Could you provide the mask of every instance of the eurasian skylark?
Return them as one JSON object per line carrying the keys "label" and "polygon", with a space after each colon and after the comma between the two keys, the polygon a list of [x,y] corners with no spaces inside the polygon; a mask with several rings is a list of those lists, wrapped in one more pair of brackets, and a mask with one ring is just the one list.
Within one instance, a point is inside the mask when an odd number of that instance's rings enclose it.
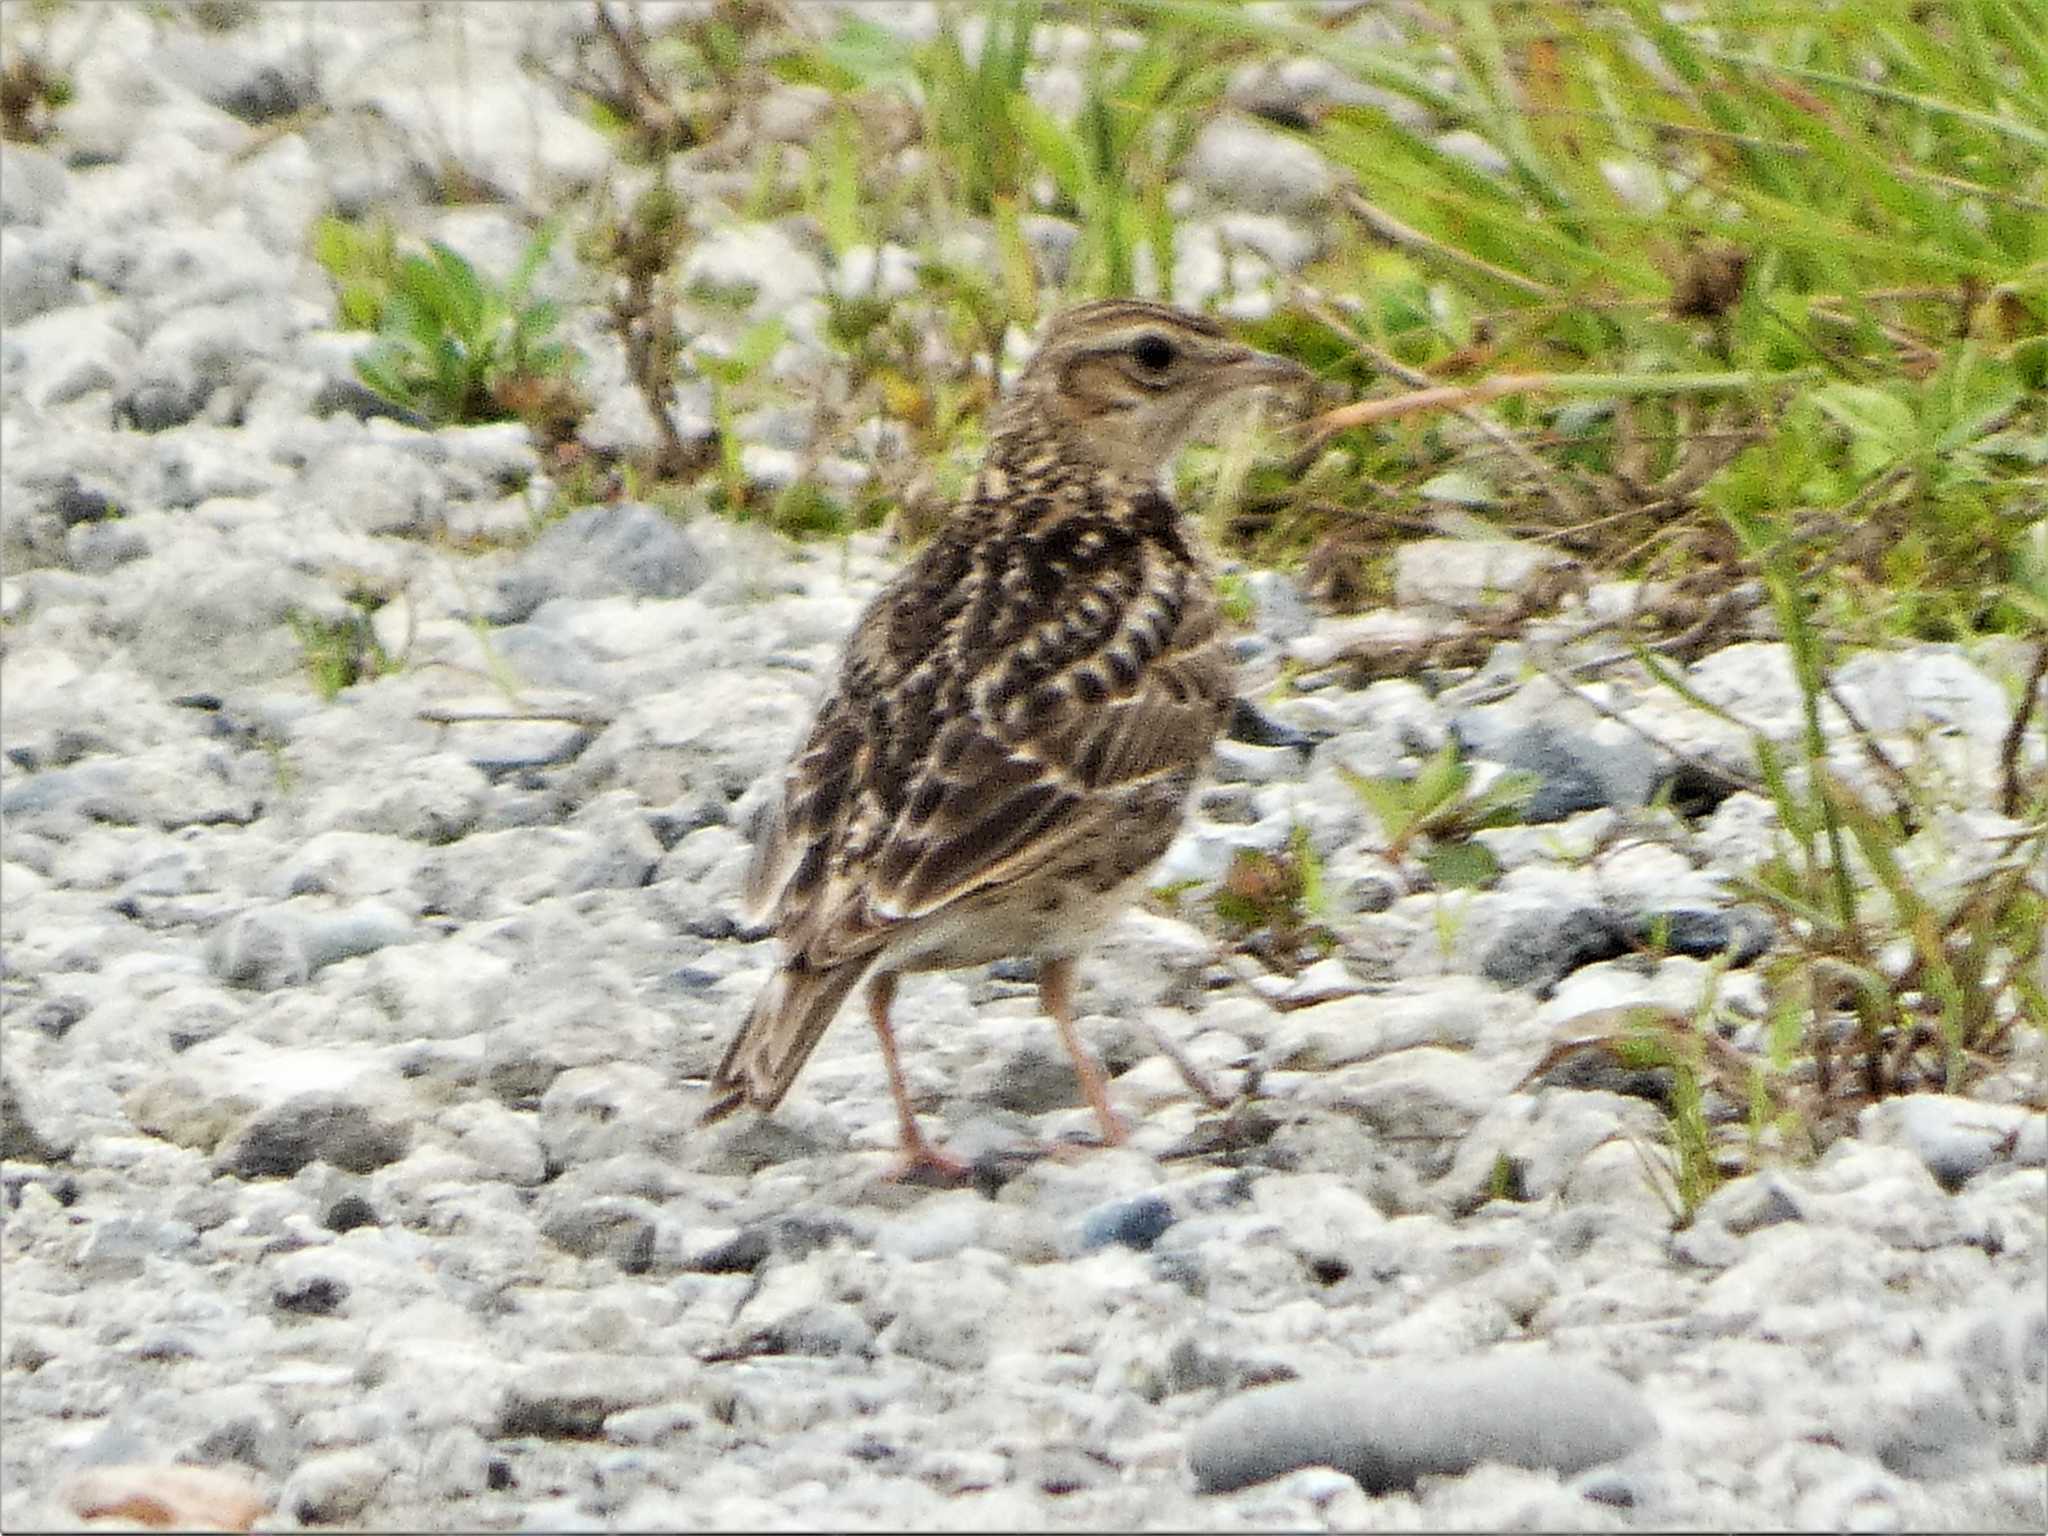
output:
{"label": "eurasian skylark", "polygon": [[1162,485],[1171,458],[1217,407],[1255,388],[1305,385],[1306,369],[1231,341],[1213,321],[1155,303],[1111,299],[1060,314],[996,415],[984,466],[940,533],[862,614],[814,723],[758,833],[745,896],[763,921],[771,915],[784,957],[712,1075],[707,1122],[748,1104],[766,1111],[779,1103],[849,992],[862,980],[900,1123],[906,1168],[957,1178],[966,1170],[925,1140],[910,1104],[888,1015],[899,975],[1035,955],[1042,1005],[1055,1022],[1108,1144],[1126,1134],[1073,1020],[1075,960],[1102,933],[1176,835],[1189,794],[1233,705],[1233,671],[1209,565]]}

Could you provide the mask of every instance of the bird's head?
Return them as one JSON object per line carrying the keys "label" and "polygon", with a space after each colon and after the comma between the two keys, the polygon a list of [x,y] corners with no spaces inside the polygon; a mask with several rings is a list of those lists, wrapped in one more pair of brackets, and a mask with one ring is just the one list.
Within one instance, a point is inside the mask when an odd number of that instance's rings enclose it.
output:
{"label": "bird's head", "polygon": [[1139,300],[1115,299],[1082,304],[1053,317],[995,425],[999,440],[1008,427],[1050,432],[1064,452],[1084,457],[1116,475],[1153,480],[1217,409],[1255,389],[1303,392],[1314,377],[1298,363],[1231,341],[1214,320],[1168,306]]}

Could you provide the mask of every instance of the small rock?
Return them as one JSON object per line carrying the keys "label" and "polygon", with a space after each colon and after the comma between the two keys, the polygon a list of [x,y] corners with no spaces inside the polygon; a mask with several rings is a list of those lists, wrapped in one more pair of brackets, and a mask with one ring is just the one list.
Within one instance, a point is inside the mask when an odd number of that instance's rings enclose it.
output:
{"label": "small rock", "polygon": [[281,1506],[303,1525],[352,1525],[390,1476],[387,1464],[367,1449],[354,1449],[316,1456],[301,1464],[291,1475],[280,1498]]}
{"label": "small rock", "polygon": [[[60,334],[73,333],[78,314],[65,315],[88,296],[74,275],[76,241],[9,229],[0,232],[0,322],[9,326],[9,340],[17,344],[8,372],[26,385],[27,392],[45,404],[56,403],[51,396],[60,393],[72,398],[73,392],[52,390],[49,380],[63,364],[51,346]],[[59,318],[54,335],[48,327],[36,326],[25,341],[22,331],[45,315]],[[14,153],[10,149],[8,164],[11,171]]]}
{"label": "small rock", "polygon": [[1352,1475],[1369,1494],[1412,1487],[1425,1475],[1456,1476],[1488,1462],[1571,1474],[1620,1457],[1656,1436],[1656,1421],[1637,1390],[1608,1371],[1567,1361],[1520,1355],[1392,1366],[1324,1380],[1283,1383],[1240,1395],[1220,1405],[1191,1434],[1188,1454],[1198,1487],[1205,1492],[1231,1491],[1308,1465],[1327,1465]]}
{"label": "small rock", "polygon": [[1218,780],[1227,783],[1265,784],[1301,778],[1306,767],[1304,754],[1285,746],[1253,746],[1226,739],[1216,743],[1213,752],[1214,773]]}
{"label": "small rock", "polygon": [[1334,190],[1335,177],[1321,155],[1304,143],[1251,120],[1226,113],[1211,120],[1190,149],[1183,171],[1191,181],[1242,210],[1313,214],[1322,210]]}
{"label": "small rock", "polygon": [[1359,995],[1367,989],[1341,960],[1333,956],[1313,963],[1292,977],[1277,975],[1255,976],[1249,981],[1253,990],[1272,1001],[1276,1007],[1286,1010],[1304,1009],[1316,1005]]}
{"label": "small rock", "polygon": [[197,35],[175,35],[161,41],[156,62],[166,76],[232,116],[251,124],[261,124],[306,109],[319,100],[317,60],[308,51],[256,50]]}
{"label": "small rock", "polygon": [[1144,1194],[1131,1199],[1112,1202],[1090,1212],[1083,1218],[1080,1229],[1080,1251],[1090,1252],[1115,1243],[1140,1251],[1148,1250],[1175,1222],[1176,1214],[1171,1204],[1160,1194]]}
{"label": "small rock", "polygon": [[595,1439],[603,1436],[606,1417],[621,1411],[648,1407],[674,1394],[673,1373],[658,1360],[575,1356],[575,1360],[533,1369],[507,1389],[492,1435],[503,1437],[537,1436],[546,1438]]}
{"label": "small rock", "polygon": [[53,1039],[60,1039],[92,1009],[88,1001],[74,994],[64,994],[42,1000],[28,1015],[27,1024]]}
{"label": "small rock", "polygon": [[654,1208],[646,1202],[624,1198],[605,1198],[580,1202],[542,1218],[542,1235],[580,1258],[611,1257],[625,1273],[644,1273],[651,1265],[656,1235]]}
{"label": "small rock", "polygon": [[897,1315],[880,1337],[881,1346],[895,1354],[949,1371],[971,1373],[985,1368],[990,1359],[996,1332],[1008,1317],[1013,1303],[1009,1290],[990,1274],[957,1271],[944,1282],[922,1278],[922,1272],[912,1269],[895,1294]]}
{"label": "small rock", "polygon": [[1954,1192],[1999,1160],[2039,1167],[2048,1161],[2048,1117],[2020,1106],[1988,1104],[1953,1095],[1914,1094],[1887,1100],[1865,1108],[1857,1119],[1860,1137],[1871,1144],[1905,1146],[1918,1156],[1944,1189]]}
{"label": "small rock", "polygon": [[682,527],[654,507],[634,502],[581,508],[547,529],[504,581],[491,617],[498,623],[518,623],[530,618],[543,602],[563,597],[594,598],[622,594],[653,598],[680,597],[700,586],[710,573],[709,561],[695,539]]}
{"label": "small rock", "polygon": [[729,226],[707,235],[693,246],[680,274],[684,285],[707,299],[748,304],[750,314],[760,317],[782,313],[800,299],[817,297],[826,291],[826,278],[820,263],[773,224],[757,223]]}
{"label": "small rock", "polygon": [[343,1193],[331,1201],[320,1214],[321,1225],[329,1231],[341,1233],[367,1226],[380,1226],[382,1222],[374,1206],[362,1194]]}
{"label": "small rock", "polygon": [[684,1266],[687,1270],[710,1274],[752,1273],[764,1263],[772,1250],[769,1234],[764,1227],[753,1227],[744,1230],[689,1259]]}
{"label": "small rock", "polygon": [[1526,727],[1507,739],[1493,755],[1508,768],[1534,775],[1538,782],[1521,815],[1528,824],[1546,824],[1601,807],[1631,808],[1648,802],[1661,772],[1653,749],[1632,734],[1604,740],[1589,734],[1540,723]]}
{"label": "small rock", "polygon": [[1629,952],[1628,931],[1610,914],[1597,906],[1572,909],[1539,909],[1511,922],[1494,940],[1481,960],[1481,975],[1503,987],[1534,985],[1540,990],[1554,985],[1573,971]]}
{"label": "small rock", "polygon": [[305,983],[313,972],[306,941],[307,924],[304,913],[286,906],[246,913],[211,935],[205,951],[211,972],[230,984],[265,992]]}
{"label": "small rock", "polygon": [[108,1281],[133,1278],[144,1273],[149,1263],[178,1255],[193,1247],[199,1239],[196,1231],[186,1222],[143,1216],[113,1215],[94,1222],[78,1253],[76,1263],[80,1273],[95,1280]]}
{"label": "small rock", "polygon": [[339,961],[365,956],[392,945],[408,943],[416,936],[414,925],[405,914],[385,903],[373,901],[337,911],[312,914],[302,936],[308,968],[314,972]]}
{"label": "small rock", "polygon": [[64,1488],[60,1502],[78,1519],[88,1521],[119,1521],[126,1525],[169,1529],[248,1531],[270,1509],[270,1502],[242,1471],[225,1468],[179,1464],[100,1466],[81,1471]]}
{"label": "small rock", "polygon": [[11,1072],[0,1074],[0,1159],[47,1164],[64,1160],[71,1150],[69,1146],[45,1133],[31,1118]]}
{"label": "small rock", "polygon": [[1100,1454],[1075,1446],[1054,1445],[1026,1455],[1012,1473],[1018,1480],[1032,1484],[1045,1494],[1057,1497],[1088,1489],[1103,1487],[1117,1482],[1117,1466]]}
{"label": "small rock", "polygon": [[5,186],[0,188],[0,226],[39,225],[65,201],[70,191],[71,177],[62,160],[47,151],[22,143],[15,143],[7,150]]}
{"label": "small rock", "polygon": [[[1299,584],[1286,572],[1260,569],[1248,573],[1245,580],[1255,603],[1254,620],[1260,633],[1271,639],[1284,642],[1307,634],[1315,627],[1315,613]],[[1226,221],[1226,231],[1239,238],[1275,225],[1274,248],[1262,252],[1278,266],[1293,268],[1303,263],[1293,257],[1305,257],[1313,244],[1290,227],[1271,219],[1253,215],[1238,221]]]}
{"label": "small rock", "polygon": [[1235,700],[1225,734],[1229,740],[1259,747],[1289,747],[1305,753],[1315,747],[1315,738],[1268,715],[1250,700],[1241,696]]}
{"label": "small rock", "polygon": [[1576,563],[1557,550],[1505,539],[1419,539],[1399,545],[1395,553],[1395,601],[1403,608],[1431,608],[1457,613],[1481,613],[1500,606],[1503,600],[1519,596],[1538,596],[1537,584],[1576,571]]}
{"label": "small rock", "polygon": [[1443,982],[1412,992],[1340,997],[1290,1012],[1276,1027],[1266,1049],[1267,1064],[1282,1069],[1327,1070],[1418,1046],[1470,1047],[1477,1042],[1480,1029],[1499,1006],[1498,993],[1468,978],[1446,978]]}
{"label": "small rock", "polygon": [[367,1107],[333,1091],[311,1090],[289,1098],[256,1116],[235,1133],[217,1155],[216,1170],[245,1179],[294,1175],[316,1158],[349,1172],[367,1173],[403,1158],[411,1140],[406,1127],[378,1119]]}
{"label": "small rock", "polygon": [[1686,909],[1641,913],[1633,922],[1635,942],[1664,953],[1711,960],[1733,951],[1731,964],[1738,967],[1750,964],[1768,952],[1776,937],[1776,928],[1767,915],[1755,908],[1737,908],[1725,911]]}
{"label": "small rock", "polygon": [[1949,1374],[1902,1401],[1888,1406],[1877,1427],[1875,1447],[1878,1461],[1897,1476],[1921,1480],[1947,1480],[1962,1477],[1996,1464],[1999,1453],[1990,1427],[1974,1408],[1961,1383]]}
{"label": "small rock", "polygon": [[282,1278],[271,1290],[271,1304],[280,1311],[305,1316],[330,1316],[340,1311],[348,1299],[350,1288],[346,1281],[336,1276],[320,1273],[305,1273]]}
{"label": "small rock", "polygon": [[873,1352],[875,1330],[855,1307],[842,1302],[823,1302],[796,1308],[748,1336],[749,1349],[762,1353],[827,1358],[837,1357],[864,1358]]}

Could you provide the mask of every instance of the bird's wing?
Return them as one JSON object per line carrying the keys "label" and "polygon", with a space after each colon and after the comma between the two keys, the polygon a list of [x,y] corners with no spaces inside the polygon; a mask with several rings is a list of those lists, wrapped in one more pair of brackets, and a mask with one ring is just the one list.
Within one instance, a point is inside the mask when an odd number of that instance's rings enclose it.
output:
{"label": "bird's wing", "polygon": [[[872,951],[903,924],[919,922],[986,888],[1029,878],[1093,838],[1116,836],[1116,810],[1138,785],[1192,772],[1203,762],[1230,707],[1231,668],[1205,568],[1150,547],[1056,612],[1046,612],[964,666],[959,648],[935,647],[879,698],[863,732],[842,686],[793,769],[784,830],[804,846],[781,892],[781,928],[787,947],[818,967]],[[1000,614],[988,628],[1006,633]]]}

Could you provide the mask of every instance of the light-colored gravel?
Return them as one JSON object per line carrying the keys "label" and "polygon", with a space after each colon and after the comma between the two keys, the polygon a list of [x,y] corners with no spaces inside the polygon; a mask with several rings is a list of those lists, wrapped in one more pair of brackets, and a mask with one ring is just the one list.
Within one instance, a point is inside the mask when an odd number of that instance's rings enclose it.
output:
{"label": "light-colored gravel", "polygon": [[[626,505],[574,510],[542,527],[544,467],[517,427],[424,430],[353,412],[348,353],[305,236],[319,211],[396,203],[414,229],[461,226],[481,261],[510,228],[419,202],[449,158],[512,211],[543,209],[604,173],[609,147],[516,57],[561,46],[586,8],[257,5],[228,32],[108,6],[52,143],[4,149],[0,465],[4,1025],[0,1527],[75,1523],[114,1469],[194,1462],[254,1483],[271,1523],[415,1529],[1372,1527],[2041,1529],[2048,1439],[2048,1210],[2039,1063],[2007,1079],[2006,1102],[1885,1104],[1817,1161],[1739,1180],[1676,1234],[1656,1181],[1662,1117],[1635,1080],[1527,1081],[1576,1017],[1633,1004],[1694,1008],[1718,953],[1764,942],[1727,882],[1770,846],[1769,803],[1737,794],[1686,829],[1647,805],[1670,760],[1539,677],[1498,698],[1314,674],[1276,698],[1282,661],[1326,659],[1355,638],[1433,632],[1480,582],[1465,555],[1403,558],[1401,611],[1318,616],[1283,574],[1256,573],[1245,686],[1257,705],[1159,879],[1189,879],[1180,915],[1132,913],[1083,974],[1082,1011],[1137,1130],[1128,1148],[1033,1162],[1021,1149],[1088,1124],[1052,1030],[1014,969],[914,979],[898,1008],[912,1090],[947,1141],[991,1170],[986,1188],[937,1193],[884,1182],[895,1128],[871,1039],[843,1019],[777,1115],[695,1130],[703,1077],[771,962],[736,905],[748,817],[769,792],[843,634],[898,557],[878,536],[797,549],[753,530]],[[1845,666],[1842,688],[1904,760],[1940,766],[1962,804],[1910,852],[1961,881],[2009,828],[1988,805],[2014,656],[1929,646]],[[1410,770],[1449,738],[1540,775],[1554,821],[1486,834],[1506,873],[1481,893],[1435,893],[1381,855],[1375,821],[1339,773]],[[1211,126],[1188,168],[1200,240],[1175,282],[1214,283],[1222,237],[1247,271],[1296,266],[1315,248],[1326,174],[1235,116]],[[1337,953],[1296,982],[1232,971],[1193,916],[1238,847],[1280,849],[1299,824],[1322,855]],[[833,272],[800,229],[732,224],[689,258],[699,284],[752,280],[804,349]],[[370,622],[401,668],[322,703],[307,681],[296,623],[346,618],[364,585],[391,597]],[[1781,650],[1760,639],[1694,665],[1693,686],[1783,737],[1798,727]],[[1690,754],[1725,762],[1751,750],[1719,720],[1620,673],[1595,696]],[[1744,965],[1719,978],[1724,1014],[1759,1037],[1762,982]],[[1239,93],[1328,94],[1313,70],[1239,82]],[[1195,1073],[1243,1102],[1212,1110],[1159,1048],[1162,1035]],[[775,107],[801,140],[802,92]]]}

